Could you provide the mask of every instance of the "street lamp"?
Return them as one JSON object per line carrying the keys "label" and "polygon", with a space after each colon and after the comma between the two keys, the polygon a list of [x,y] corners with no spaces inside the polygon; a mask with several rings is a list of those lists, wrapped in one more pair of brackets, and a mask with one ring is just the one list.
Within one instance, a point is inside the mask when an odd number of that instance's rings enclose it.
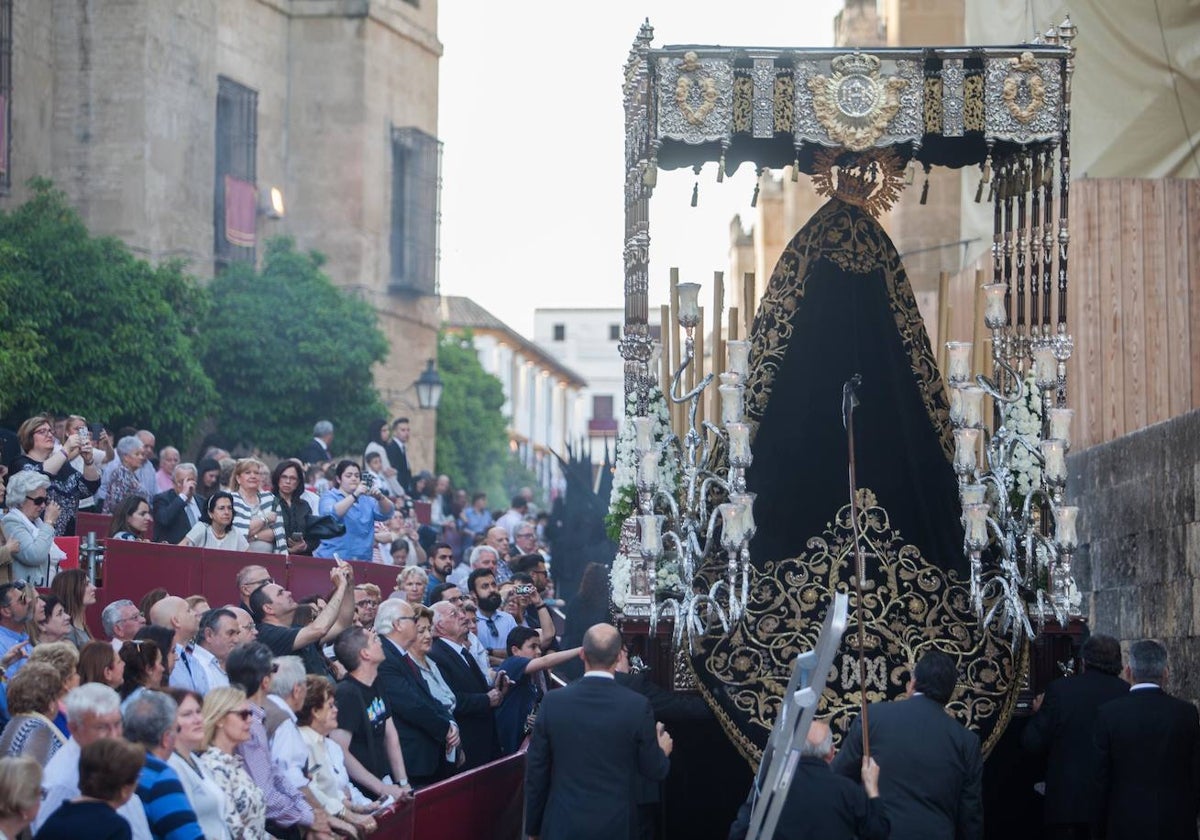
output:
{"label": "street lamp", "polygon": [[427,365],[413,385],[417,393],[417,397],[420,408],[437,410],[443,390],[443,382],[434,367],[434,359],[428,359]]}

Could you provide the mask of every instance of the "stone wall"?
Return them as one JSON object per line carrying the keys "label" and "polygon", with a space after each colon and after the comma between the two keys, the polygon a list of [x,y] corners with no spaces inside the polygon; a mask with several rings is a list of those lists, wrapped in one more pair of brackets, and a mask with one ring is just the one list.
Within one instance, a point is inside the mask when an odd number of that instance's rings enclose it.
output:
{"label": "stone wall", "polygon": [[1191,412],[1068,457],[1070,503],[1080,505],[1080,548],[1075,563],[1076,580],[1085,596],[1085,612],[1092,630],[1120,638],[1124,647],[1141,638],[1154,638],[1166,644],[1172,673],[1169,689],[1175,695],[1200,701],[1200,611],[1200,519],[1196,503],[1200,493],[1200,410]]}

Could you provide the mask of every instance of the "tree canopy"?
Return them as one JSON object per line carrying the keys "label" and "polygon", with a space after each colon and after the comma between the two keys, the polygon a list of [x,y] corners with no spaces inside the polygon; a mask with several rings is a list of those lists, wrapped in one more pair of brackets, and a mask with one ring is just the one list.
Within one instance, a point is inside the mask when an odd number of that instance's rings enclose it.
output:
{"label": "tree canopy", "polygon": [[509,456],[505,416],[501,413],[505,400],[501,381],[485,371],[479,362],[471,332],[460,334],[445,333],[440,337],[438,353],[438,370],[444,386],[438,412],[436,447],[437,472],[452,476],[456,486],[488,493],[490,501],[505,500],[507,492],[504,481]]}
{"label": "tree canopy", "polygon": [[317,252],[299,253],[290,237],[269,240],[260,273],[248,264],[233,265],[210,283],[211,308],[198,344],[204,367],[217,383],[218,397],[214,423],[229,447],[247,443],[281,455],[292,455],[310,438],[315,420],[327,419],[344,432],[342,440],[360,438],[371,418],[386,416],[373,382],[372,366],[386,358],[388,346],[371,305],[337,288],[321,269],[323,259]]}
{"label": "tree canopy", "polygon": [[127,424],[146,425],[168,440],[183,440],[210,411],[216,394],[192,347],[192,338],[205,313],[207,297],[176,261],[155,267],[137,258],[116,238],[91,236],[64,194],[43,180],[33,181],[34,195],[26,204],[0,216],[0,316],[5,326],[0,332],[0,412],[11,425],[43,410],[81,413],[112,428]]}

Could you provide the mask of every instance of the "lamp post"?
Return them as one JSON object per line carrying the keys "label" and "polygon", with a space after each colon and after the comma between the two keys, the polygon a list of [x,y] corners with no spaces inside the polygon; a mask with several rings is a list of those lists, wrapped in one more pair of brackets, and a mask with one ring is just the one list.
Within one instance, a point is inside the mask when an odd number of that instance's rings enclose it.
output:
{"label": "lamp post", "polygon": [[418,403],[421,409],[430,410],[437,410],[443,390],[443,383],[435,368],[433,359],[428,359],[426,367],[412,386],[416,390]]}

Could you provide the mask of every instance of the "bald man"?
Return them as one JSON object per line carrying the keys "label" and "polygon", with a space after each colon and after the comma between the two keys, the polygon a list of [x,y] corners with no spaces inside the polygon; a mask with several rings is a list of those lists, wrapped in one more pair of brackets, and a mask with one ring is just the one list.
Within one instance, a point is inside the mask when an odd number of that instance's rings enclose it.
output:
{"label": "bald man", "polygon": [[586,670],[583,678],[568,687],[547,693],[537,718],[527,756],[526,791],[526,835],[545,840],[631,840],[637,831],[635,788],[629,781],[639,775],[658,782],[668,775],[672,740],[661,723],[655,723],[650,700],[616,683],[614,677],[623,647],[620,635],[613,625],[596,624],[585,633],[581,652]]}
{"label": "bald man", "polygon": [[194,658],[192,646],[198,629],[198,619],[184,598],[169,595],[159,601],[151,608],[150,617],[151,624],[171,630],[174,635],[173,641],[177,660],[169,678],[169,686],[195,691],[203,697],[209,689],[205,671]]}

